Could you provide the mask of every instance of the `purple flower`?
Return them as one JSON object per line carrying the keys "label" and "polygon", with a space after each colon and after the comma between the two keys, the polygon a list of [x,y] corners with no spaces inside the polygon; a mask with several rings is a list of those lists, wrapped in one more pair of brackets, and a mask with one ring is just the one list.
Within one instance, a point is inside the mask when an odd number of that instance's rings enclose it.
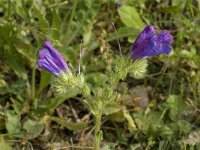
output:
{"label": "purple flower", "polygon": [[158,35],[156,31],[151,25],[147,25],[139,35],[135,41],[132,47],[132,59],[134,60],[148,57],[149,56],[154,56],[159,54],[163,54],[167,55],[172,49],[171,44],[173,40],[173,38],[170,34],[169,31],[165,30],[161,31],[160,35],[159,33]]}
{"label": "purple flower", "polygon": [[123,5],[122,4],[121,2],[115,2],[115,5],[119,7]]}
{"label": "purple flower", "polygon": [[53,73],[57,75],[59,75],[64,72],[68,70],[68,67],[66,63],[64,58],[63,57],[57,50],[53,48],[50,42],[51,41],[45,41],[44,44],[44,49],[39,51],[39,58],[37,62],[40,69],[43,69],[49,72]]}

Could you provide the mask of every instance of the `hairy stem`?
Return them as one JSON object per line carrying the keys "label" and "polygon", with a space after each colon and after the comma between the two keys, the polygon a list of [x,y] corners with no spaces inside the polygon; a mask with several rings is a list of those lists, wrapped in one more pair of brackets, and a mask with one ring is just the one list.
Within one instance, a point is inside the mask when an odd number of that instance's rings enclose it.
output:
{"label": "hairy stem", "polygon": [[95,117],[95,135],[94,146],[94,150],[99,150],[99,147],[101,139],[101,135],[100,131],[101,125],[101,119],[102,113],[101,112],[96,116]]}

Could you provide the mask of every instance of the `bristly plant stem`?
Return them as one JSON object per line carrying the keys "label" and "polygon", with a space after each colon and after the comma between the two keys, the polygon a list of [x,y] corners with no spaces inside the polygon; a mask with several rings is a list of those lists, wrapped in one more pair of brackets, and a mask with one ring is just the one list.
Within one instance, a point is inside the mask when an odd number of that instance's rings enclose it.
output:
{"label": "bristly plant stem", "polygon": [[102,136],[100,132],[101,125],[101,121],[102,113],[100,112],[99,114],[95,116],[95,133],[94,146],[94,150],[99,150],[100,142],[102,137],[100,136]]}

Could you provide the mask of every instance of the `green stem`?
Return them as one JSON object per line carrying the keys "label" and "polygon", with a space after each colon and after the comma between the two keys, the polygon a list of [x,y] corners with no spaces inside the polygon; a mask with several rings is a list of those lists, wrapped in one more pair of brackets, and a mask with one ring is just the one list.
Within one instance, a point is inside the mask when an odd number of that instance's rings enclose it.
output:
{"label": "green stem", "polygon": [[[33,64],[32,72],[31,85],[31,95],[32,101],[35,97],[35,80],[36,66],[36,60]],[[38,46],[34,54],[34,59],[35,61],[37,57],[36,57],[38,52],[39,46]]]}
{"label": "green stem", "polygon": [[102,113],[100,113],[96,116],[95,117],[95,135],[94,146],[94,150],[99,150],[99,147],[101,139],[101,134],[100,136],[101,132],[100,134],[101,123],[101,119]]}
{"label": "green stem", "polygon": [[[73,4],[73,7],[72,12],[70,16],[69,20],[66,31],[66,37],[69,36],[69,31],[72,21],[74,17],[75,11],[77,6],[78,0],[75,0]],[[69,43],[70,42],[67,42],[67,46]]]}
{"label": "green stem", "polygon": [[[35,67],[32,69],[32,77],[31,90],[31,98],[34,99],[35,97]],[[35,66],[37,65],[33,65]]]}

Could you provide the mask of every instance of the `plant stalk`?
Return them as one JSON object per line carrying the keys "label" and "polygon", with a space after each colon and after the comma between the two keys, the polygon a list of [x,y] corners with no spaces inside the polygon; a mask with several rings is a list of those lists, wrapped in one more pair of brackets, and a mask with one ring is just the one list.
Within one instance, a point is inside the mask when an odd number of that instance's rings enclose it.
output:
{"label": "plant stalk", "polygon": [[[72,21],[74,17],[77,5],[78,1],[79,0],[75,0],[73,3],[73,6],[71,14],[69,20],[66,31],[66,37],[69,37],[69,32]],[[70,45],[68,44],[72,41],[67,41],[67,42],[63,44],[65,45]]]}
{"label": "plant stalk", "polygon": [[34,68],[32,70],[32,77],[31,90],[31,98],[34,99],[35,97],[35,67],[36,65],[34,63]]}
{"label": "plant stalk", "polygon": [[102,113],[100,113],[96,116],[95,117],[95,135],[94,146],[94,150],[99,150],[100,143],[101,139],[101,134],[100,136],[101,132],[100,134],[101,123],[101,119]]}
{"label": "plant stalk", "polygon": [[[37,66],[36,60],[33,64],[32,72],[31,85],[31,97],[33,101],[35,98],[35,94],[36,96],[35,91],[35,85],[36,71],[36,64]],[[39,47],[38,46],[34,54],[34,61],[37,57],[36,58],[38,51]]]}

